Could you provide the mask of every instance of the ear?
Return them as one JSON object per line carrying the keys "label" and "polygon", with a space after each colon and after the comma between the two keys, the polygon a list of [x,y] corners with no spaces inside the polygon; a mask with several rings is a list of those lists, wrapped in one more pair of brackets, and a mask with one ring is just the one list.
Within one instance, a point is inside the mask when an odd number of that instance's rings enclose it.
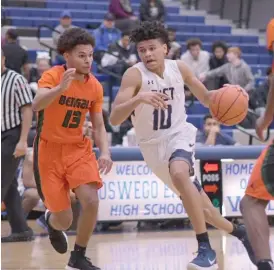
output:
{"label": "ear", "polygon": [[163,47],[165,55],[169,54],[168,53],[168,48],[167,44],[163,44]]}
{"label": "ear", "polygon": [[68,61],[69,53],[67,52],[66,51],[63,55],[64,58],[66,62]]}

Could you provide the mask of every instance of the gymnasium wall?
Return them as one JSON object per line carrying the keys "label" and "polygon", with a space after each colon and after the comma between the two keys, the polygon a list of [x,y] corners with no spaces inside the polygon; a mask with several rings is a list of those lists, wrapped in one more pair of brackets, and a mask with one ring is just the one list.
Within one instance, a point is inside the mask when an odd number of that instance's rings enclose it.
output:
{"label": "gymnasium wall", "polygon": [[[274,0],[253,0],[253,3],[250,16],[250,28],[261,29],[265,29],[268,22],[274,15]],[[239,14],[240,0],[225,0],[224,19],[230,19],[234,21],[238,20]],[[220,6],[221,0],[199,0],[199,9],[208,11],[209,12],[216,11]],[[245,18],[247,14],[247,4],[249,0],[244,0],[244,10],[243,14]]]}

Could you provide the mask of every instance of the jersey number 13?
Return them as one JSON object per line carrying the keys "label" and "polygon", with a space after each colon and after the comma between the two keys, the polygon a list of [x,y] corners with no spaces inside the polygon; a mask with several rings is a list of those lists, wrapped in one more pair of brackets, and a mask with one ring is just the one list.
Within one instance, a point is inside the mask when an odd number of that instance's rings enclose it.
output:
{"label": "jersey number 13", "polygon": [[171,127],[171,122],[172,106],[168,104],[167,109],[163,110],[155,109],[153,112],[153,130],[163,129],[167,129]]}

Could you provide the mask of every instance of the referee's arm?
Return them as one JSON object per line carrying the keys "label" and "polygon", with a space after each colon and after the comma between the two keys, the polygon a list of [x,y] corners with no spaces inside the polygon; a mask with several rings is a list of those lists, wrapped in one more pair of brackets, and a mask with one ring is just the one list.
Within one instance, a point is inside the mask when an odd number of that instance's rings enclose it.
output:
{"label": "referee's arm", "polygon": [[26,151],[28,135],[32,124],[33,113],[31,105],[32,105],[32,101],[33,99],[31,90],[27,82],[23,76],[19,76],[16,80],[16,90],[15,94],[17,103],[20,108],[22,120],[21,125],[21,130],[20,139],[16,147],[14,156],[21,156],[26,154],[25,151]]}

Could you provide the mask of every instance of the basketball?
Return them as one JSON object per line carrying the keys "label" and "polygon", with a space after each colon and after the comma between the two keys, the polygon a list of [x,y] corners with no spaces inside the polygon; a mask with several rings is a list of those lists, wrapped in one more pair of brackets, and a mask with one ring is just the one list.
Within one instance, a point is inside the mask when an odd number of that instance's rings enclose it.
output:
{"label": "basketball", "polygon": [[232,126],[237,124],[243,121],[247,115],[248,109],[248,96],[246,92],[242,88],[238,86],[227,86],[220,89],[214,94],[209,107],[210,112],[213,117],[222,124],[228,126]]}

